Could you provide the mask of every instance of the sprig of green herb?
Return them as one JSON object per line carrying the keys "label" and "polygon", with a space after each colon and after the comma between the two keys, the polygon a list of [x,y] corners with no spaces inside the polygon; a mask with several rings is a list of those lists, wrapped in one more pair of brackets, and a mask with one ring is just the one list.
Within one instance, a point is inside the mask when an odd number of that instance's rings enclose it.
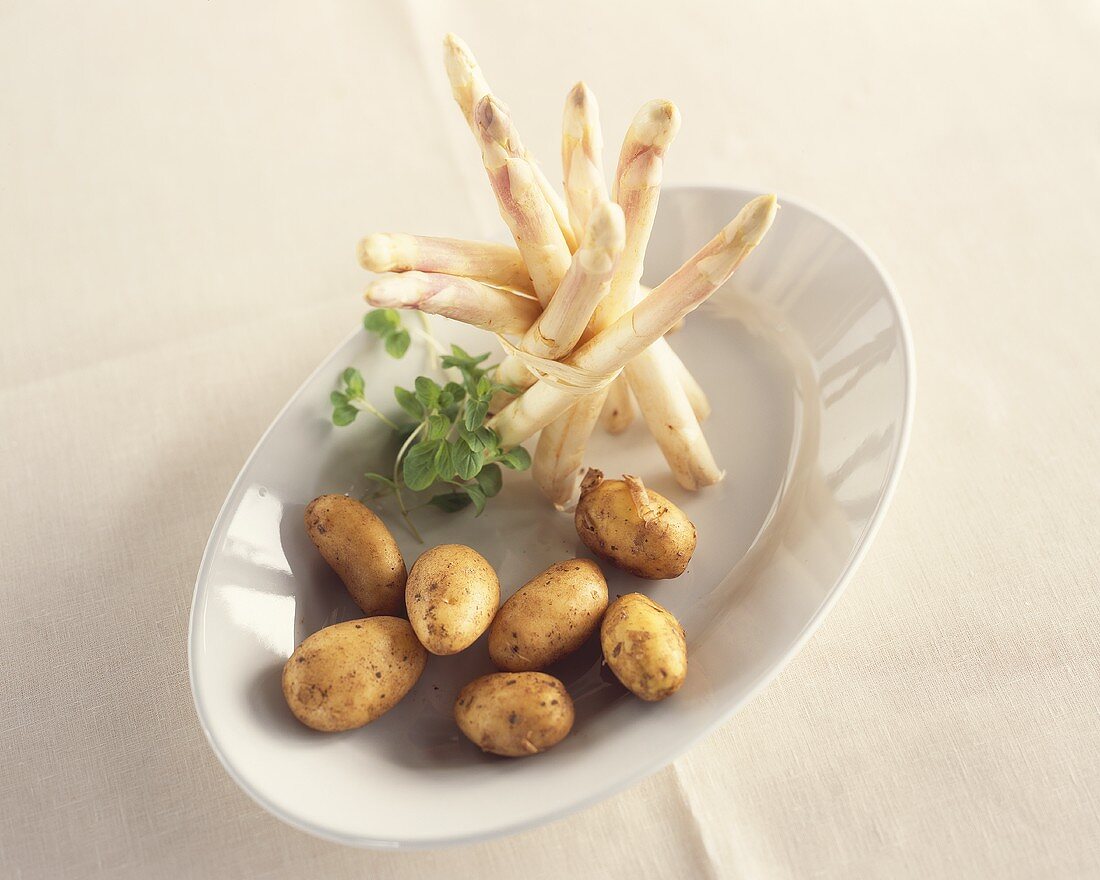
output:
{"label": "sprig of green herb", "polygon": [[385,349],[390,356],[398,359],[402,358],[409,348],[411,340],[409,332],[403,327],[400,316],[396,310],[387,308],[369,311],[364,315],[363,324],[366,331],[382,339]]}
{"label": "sprig of green herb", "polygon": [[[401,443],[390,474],[369,473],[365,476],[378,485],[380,494],[393,493],[403,516],[418,540],[420,535],[408,514],[421,507],[432,506],[445,512],[456,512],[472,506],[479,516],[489,499],[499,494],[503,483],[502,467],[523,471],[531,465],[530,455],[521,446],[505,451],[497,434],[485,424],[492,396],[501,391],[516,393],[516,389],[492,381],[492,367],[485,364],[490,354],[471,355],[455,344],[440,360],[440,368],[456,370],[461,381],[448,381],[442,384],[427,376],[418,376],[412,389],[394,387],[394,399],[411,421],[398,425],[366,400],[364,379],[359,371],[349,366],[341,376],[341,388],[331,393],[333,423],[342,426],[352,423],[360,411],[368,411],[392,428]],[[408,334],[401,325],[400,316],[392,310],[376,310],[366,315],[363,326],[383,339],[390,354],[400,358],[408,348]],[[428,500],[410,507],[403,490],[419,493],[438,489]],[[390,344],[403,333],[406,342]],[[374,317],[385,311],[393,316]]]}
{"label": "sprig of green herb", "polygon": [[341,389],[331,392],[330,401],[333,406],[332,422],[338,426],[345,426],[354,422],[360,411],[366,411],[378,418],[394,430],[399,430],[399,425],[391,420],[370,403],[365,397],[365,383],[360,371],[352,367],[348,367],[343,372],[341,378]]}
{"label": "sprig of green herb", "polygon": [[402,388],[395,389],[395,397],[404,410],[420,423],[417,438],[401,461],[401,477],[406,487],[421,492],[439,483],[452,487],[451,491],[434,496],[428,503],[445,510],[455,510],[472,504],[479,514],[484,508],[485,501],[499,492],[502,480],[500,466],[521,470],[530,466],[530,457],[522,447],[506,451],[501,447],[499,436],[484,424],[492,397],[500,390],[515,394],[515,389],[496,383],[489,378],[489,370],[480,366],[489,355],[472,356],[457,346],[452,346],[452,354],[442,357],[442,367],[457,369],[463,381],[440,385],[427,376],[417,377],[413,391]]}

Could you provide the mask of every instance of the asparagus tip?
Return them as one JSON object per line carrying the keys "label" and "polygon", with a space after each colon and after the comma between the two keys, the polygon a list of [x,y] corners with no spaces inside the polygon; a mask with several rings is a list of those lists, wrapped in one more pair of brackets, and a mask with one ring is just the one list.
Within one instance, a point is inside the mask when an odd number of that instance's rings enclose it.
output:
{"label": "asparagus tip", "polygon": [[[472,52],[466,43],[454,33],[448,33],[444,38],[443,42],[444,66],[453,91],[458,95],[468,91],[476,82],[480,75],[479,66]],[[471,100],[464,95],[464,100]]]}
{"label": "asparagus tip", "polygon": [[600,200],[593,209],[588,219],[584,246],[619,251],[623,248],[625,241],[625,223],[624,214],[621,207],[615,203],[605,200]]}
{"label": "asparagus tip", "polygon": [[670,101],[658,99],[649,101],[639,110],[631,124],[632,136],[641,146],[663,148],[668,146],[679,131],[681,120],[678,108]]}
{"label": "asparagus tip", "polygon": [[749,202],[742,210],[743,219],[742,230],[743,239],[749,246],[754,247],[761,241],[773,222],[776,213],[779,207],[776,194],[767,194],[758,197]]}
{"label": "asparagus tip", "polygon": [[452,32],[448,32],[444,37],[443,42],[444,49],[449,54],[453,54],[472,58],[472,54],[467,44],[456,34]]}
{"label": "asparagus tip", "polygon": [[575,105],[580,107],[586,104],[589,100],[591,96],[591,92],[584,81],[578,81],[571,89],[568,96],[569,100]]}
{"label": "asparagus tip", "polygon": [[598,106],[594,95],[583,81],[578,81],[567,95],[563,117],[563,133],[566,138],[578,142],[586,140],[602,146],[598,114]]}

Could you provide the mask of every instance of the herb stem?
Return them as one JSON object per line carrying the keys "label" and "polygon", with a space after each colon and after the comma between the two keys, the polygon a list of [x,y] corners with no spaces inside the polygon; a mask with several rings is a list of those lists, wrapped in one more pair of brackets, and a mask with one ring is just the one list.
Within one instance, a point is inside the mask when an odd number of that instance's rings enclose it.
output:
{"label": "herb stem", "polygon": [[364,398],[353,398],[348,401],[358,409],[362,411],[366,411],[375,416],[393,430],[400,430],[399,426],[380,411],[372,404]]}
{"label": "herb stem", "polygon": [[414,328],[413,332],[420,338],[426,342],[428,347],[429,361],[436,369],[441,369],[440,363],[441,359],[445,352],[440,344],[436,339],[432,330],[426,314],[420,311],[416,311],[421,325],[421,328]]}
{"label": "herb stem", "polygon": [[455,368],[443,368],[442,359],[447,353],[435,337],[427,314],[421,311],[416,312],[422,326],[421,328],[414,328],[414,333],[426,342],[430,351],[430,355],[434,357],[433,367],[449,379],[455,381],[461,381],[461,371]]}
{"label": "herb stem", "polygon": [[459,424],[463,423],[466,406],[466,400],[464,399],[459,405],[454,419],[448,430],[447,434],[444,439],[448,443],[453,441]]}
{"label": "herb stem", "polygon": [[395,495],[403,518],[411,531],[419,543],[423,544],[424,540],[409,515],[410,511],[406,505],[401,490],[400,468],[404,457],[412,443],[425,427],[426,423],[422,422],[406,439],[400,449],[395,459],[393,474],[393,478],[395,489]]}

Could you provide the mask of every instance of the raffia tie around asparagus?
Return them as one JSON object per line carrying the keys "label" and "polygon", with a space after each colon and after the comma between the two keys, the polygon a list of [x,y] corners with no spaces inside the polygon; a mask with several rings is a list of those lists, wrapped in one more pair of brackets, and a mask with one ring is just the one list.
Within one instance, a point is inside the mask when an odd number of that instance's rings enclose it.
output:
{"label": "raffia tie around asparagus", "polygon": [[495,379],[519,394],[498,394],[490,426],[508,449],[541,432],[531,471],[543,493],[560,509],[569,506],[584,470],[588,439],[599,422],[613,435],[623,432],[639,411],[679,484],[692,491],[719,481],[723,474],[707,443],[701,425],[712,409],[705,393],[664,337],[726,281],[766,234],[778,208],[774,195],[757,197],[679,269],[650,291],[640,286],[646,250],[657,211],[665,159],[680,127],[680,113],[670,101],[654,100],[642,105],[625,135],[610,188],[602,175],[603,141],[596,98],[584,83],[577,83],[566,98],[562,120],[561,160],[564,198],[558,194],[520,138],[512,114],[492,90],[470,48],[455,35],[444,39],[444,62],[453,96],[471,132],[512,245],[394,233],[370,234],[359,243],[359,264],[380,276],[368,288],[365,299],[376,307],[410,309],[441,315],[498,334],[507,353]]}

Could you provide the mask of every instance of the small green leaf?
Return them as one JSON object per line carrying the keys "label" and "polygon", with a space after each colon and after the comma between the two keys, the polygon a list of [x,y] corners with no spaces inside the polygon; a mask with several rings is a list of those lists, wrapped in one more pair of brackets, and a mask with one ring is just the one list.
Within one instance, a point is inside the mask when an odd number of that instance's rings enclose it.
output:
{"label": "small green leaf", "polygon": [[384,344],[386,350],[389,355],[395,359],[399,359],[403,357],[409,348],[411,340],[410,335],[406,330],[402,329],[391,333],[386,336]]}
{"label": "small green leaf", "polygon": [[488,413],[488,408],[489,404],[487,400],[478,400],[476,401],[467,401],[464,416],[464,425],[468,431],[474,431],[482,425]]}
{"label": "small green leaf", "polygon": [[486,499],[484,494],[478,485],[474,484],[466,487],[466,491],[474,505],[476,511],[476,515],[480,515],[485,509]]}
{"label": "small green leaf", "polygon": [[487,376],[482,375],[478,380],[476,386],[477,397],[481,399],[487,399],[491,397],[493,393],[493,385]]}
{"label": "small green leaf", "polygon": [[354,422],[358,414],[358,410],[354,407],[348,404],[344,404],[335,407],[333,411],[332,418],[333,423],[338,426],[345,426]]}
{"label": "small green leaf", "polygon": [[486,360],[490,356],[488,352],[477,356],[472,356],[464,350],[458,345],[452,344],[452,352],[454,356],[471,365],[476,365]]}
{"label": "small green leaf", "polygon": [[421,441],[412,446],[404,458],[402,465],[402,472],[404,481],[408,488],[414,491],[420,491],[428,488],[436,479],[435,457],[440,441]]}
{"label": "small green leaf", "polygon": [[401,321],[396,309],[375,309],[365,314],[363,321],[364,328],[369,332],[383,336],[401,327]]}
{"label": "small green leaf", "polygon": [[464,492],[450,492],[433,496],[428,503],[446,512],[451,513],[459,511],[469,506],[472,500],[469,495]]}
{"label": "small green leaf", "polygon": [[493,393],[502,392],[506,394],[514,396],[519,394],[520,390],[517,386],[494,383],[492,386]]}
{"label": "small green leaf", "polygon": [[342,374],[342,379],[348,390],[349,396],[354,397],[362,397],[364,393],[364,380],[361,372],[353,367],[347,367]]}
{"label": "small green leaf", "polygon": [[366,472],[364,477],[375,482],[382,484],[392,489],[398,488],[392,478],[373,472]]}
{"label": "small green leaf", "polygon": [[459,402],[465,397],[465,389],[461,384],[451,381],[444,386],[443,392],[451,395],[454,402]]}
{"label": "small green leaf", "polygon": [[423,419],[424,410],[414,394],[408,390],[399,386],[394,389],[395,399],[405,412],[417,420]]}
{"label": "small green leaf", "polygon": [[434,458],[434,464],[438,478],[444,480],[450,479],[454,474],[455,470],[453,462],[453,449],[452,445],[445,442],[441,442]]}
{"label": "small green leaf", "polygon": [[471,450],[480,454],[487,448],[479,435],[481,430],[470,432],[461,421],[458,425],[458,435],[461,441],[470,447]]}
{"label": "small green leaf", "polygon": [[476,476],[478,486],[487,497],[493,497],[498,494],[502,487],[502,472],[500,466],[496,464],[488,464],[483,467]]}
{"label": "small green leaf", "polygon": [[498,461],[505,466],[518,471],[527,470],[531,464],[531,459],[529,454],[525,448],[521,446],[516,446],[498,458]]}
{"label": "small green leaf", "polygon": [[460,442],[453,445],[451,457],[455,473],[463,480],[471,479],[477,475],[481,469],[484,462],[483,456],[469,447],[466,442]]}
{"label": "small green leaf", "polygon": [[438,440],[444,438],[450,430],[451,424],[447,418],[440,414],[431,414],[427,420],[427,429],[426,438],[429,440]]}
{"label": "small green leaf", "polygon": [[477,429],[475,433],[483,448],[493,451],[494,453],[499,452],[500,446],[500,438],[494,430],[486,426],[482,426]]}
{"label": "small green leaf", "polygon": [[476,369],[477,365],[490,357],[489,352],[476,357],[470,355],[460,347],[456,345],[452,345],[452,353],[441,358],[441,365],[445,368],[456,368],[464,372],[466,372]]}
{"label": "small green leaf", "polygon": [[417,399],[426,411],[435,408],[438,403],[441,390],[440,386],[428,377],[420,376],[415,379],[415,395]]}
{"label": "small green leaf", "polygon": [[339,391],[333,391],[330,395],[330,401],[334,407],[346,405],[348,403],[348,399],[347,395]]}

